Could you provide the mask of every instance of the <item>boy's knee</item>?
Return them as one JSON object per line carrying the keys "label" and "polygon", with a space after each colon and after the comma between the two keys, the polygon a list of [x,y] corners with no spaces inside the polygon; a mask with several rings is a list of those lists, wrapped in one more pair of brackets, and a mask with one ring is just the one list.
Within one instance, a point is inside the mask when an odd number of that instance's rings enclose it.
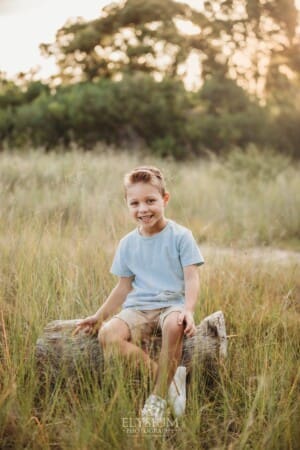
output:
{"label": "boy's knee", "polygon": [[98,335],[98,340],[99,342],[104,348],[109,345],[116,344],[121,340],[118,336],[114,336],[112,332],[104,327],[100,329]]}
{"label": "boy's knee", "polygon": [[105,347],[108,343],[109,339],[109,335],[105,329],[103,328],[101,328],[98,333],[98,340],[102,347]]}
{"label": "boy's knee", "polygon": [[118,332],[114,327],[111,327],[107,325],[106,325],[101,328],[100,329],[98,333],[98,340],[102,347],[105,348],[108,346],[115,346],[119,347],[123,345],[121,344],[125,342],[128,340],[127,337],[126,333],[122,332]]}
{"label": "boy's knee", "polygon": [[180,315],[176,312],[172,313],[168,316],[166,318],[163,325],[163,333],[171,334],[172,335],[179,335],[183,334],[184,327],[183,324],[179,324],[178,321],[178,315]]}

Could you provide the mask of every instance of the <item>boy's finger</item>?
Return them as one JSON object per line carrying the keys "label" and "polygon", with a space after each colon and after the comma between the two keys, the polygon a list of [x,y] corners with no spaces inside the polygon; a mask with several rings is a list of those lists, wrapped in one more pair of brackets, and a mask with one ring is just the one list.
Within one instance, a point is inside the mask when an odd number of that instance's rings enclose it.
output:
{"label": "boy's finger", "polygon": [[192,326],[187,335],[189,336],[187,337],[191,337],[195,335],[196,333],[196,328],[193,326]]}
{"label": "boy's finger", "polygon": [[184,314],[182,313],[181,312],[178,316],[178,323],[180,326],[183,322],[184,318]]}
{"label": "boy's finger", "polygon": [[185,328],[184,334],[185,333],[188,337],[192,337],[195,334],[196,330],[195,326],[191,323]]}
{"label": "boy's finger", "polygon": [[78,324],[75,329],[73,331],[71,335],[73,336],[77,335],[81,328],[80,324],[79,326]]}
{"label": "boy's finger", "polygon": [[79,323],[76,327],[74,331],[72,332],[72,336],[77,335],[79,331],[86,327],[87,327],[87,323],[86,325],[83,321],[82,323]]}
{"label": "boy's finger", "polygon": [[188,334],[191,328],[191,324],[187,323],[186,324],[184,331],[185,334]]}

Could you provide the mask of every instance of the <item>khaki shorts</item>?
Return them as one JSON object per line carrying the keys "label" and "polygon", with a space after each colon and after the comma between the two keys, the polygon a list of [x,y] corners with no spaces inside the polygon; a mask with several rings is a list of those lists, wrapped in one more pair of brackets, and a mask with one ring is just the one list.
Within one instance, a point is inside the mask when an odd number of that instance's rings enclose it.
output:
{"label": "khaki shorts", "polygon": [[173,312],[182,312],[184,306],[173,306],[169,307],[151,310],[137,310],[130,308],[124,309],[119,313],[112,317],[117,318],[123,321],[128,325],[131,335],[131,341],[138,343],[140,343],[144,340],[148,340],[151,336],[162,330],[163,325],[164,321],[169,314]]}

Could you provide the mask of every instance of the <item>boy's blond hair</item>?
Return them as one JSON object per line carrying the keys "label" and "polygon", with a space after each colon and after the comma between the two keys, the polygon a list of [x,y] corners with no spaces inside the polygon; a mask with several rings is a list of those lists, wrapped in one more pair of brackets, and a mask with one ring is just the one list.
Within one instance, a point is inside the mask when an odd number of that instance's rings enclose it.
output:
{"label": "boy's blond hair", "polygon": [[128,173],[124,175],[124,180],[125,198],[126,196],[128,187],[134,184],[142,182],[143,183],[148,183],[158,188],[159,191],[164,198],[166,191],[166,187],[164,177],[161,171],[157,168],[153,166],[139,166]]}

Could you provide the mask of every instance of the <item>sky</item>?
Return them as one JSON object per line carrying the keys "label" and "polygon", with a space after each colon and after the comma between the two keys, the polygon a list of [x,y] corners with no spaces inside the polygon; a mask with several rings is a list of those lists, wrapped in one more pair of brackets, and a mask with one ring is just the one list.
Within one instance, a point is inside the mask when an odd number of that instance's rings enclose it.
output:
{"label": "sky", "polygon": [[54,41],[56,31],[65,23],[68,18],[81,16],[89,20],[97,17],[102,7],[112,2],[109,0],[0,0],[0,71],[4,72],[10,77],[19,72],[28,72],[31,68],[40,66],[40,75],[43,79],[55,71],[55,65],[54,60],[44,58],[40,54],[39,43],[49,43]]}

